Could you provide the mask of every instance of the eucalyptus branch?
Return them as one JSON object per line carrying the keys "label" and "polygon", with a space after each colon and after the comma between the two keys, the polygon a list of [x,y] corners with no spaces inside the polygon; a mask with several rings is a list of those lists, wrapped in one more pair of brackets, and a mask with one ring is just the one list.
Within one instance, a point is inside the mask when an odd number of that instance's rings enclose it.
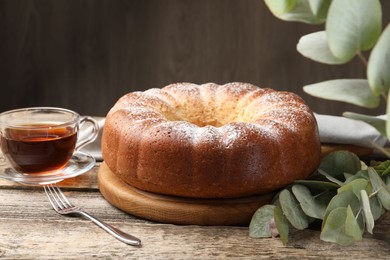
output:
{"label": "eucalyptus branch", "polygon": [[[320,238],[324,241],[336,243],[342,245],[351,245],[363,239],[362,235],[366,229],[371,234],[376,220],[390,209],[390,191],[386,188],[383,173],[390,177],[390,160],[377,165],[375,161],[368,168],[355,154],[345,151],[337,151],[329,154],[322,159],[320,166],[321,171],[328,172],[327,176],[298,182],[280,192],[277,200],[271,205],[266,205],[257,210],[252,219],[249,228],[250,236],[255,238],[266,237],[273,237],[274,231],[269,224],[276,227],[283,244],[287,244],[290,226],[300,230],[308,228],[312,218],[322,221]],[[329,196],[326,192],[332,192]],[[371,191],[369,196],[367,190]],[[329,175],[334,177],[329,179]]]}
{"label": "eucalyptus branch", "polygon": [[362,52],[360,50],[359,52],[358,50],[357,55],[363,63],[367,69],[368,63],[368,62],[366,58]]}
{"label": "eucalyptus branch", "polygon": [[329,190],[326,190],[318,194],[313,196],[314,199],[318,197],[320,197],[325,194],[329,193]]}
{"label": "eucalyptus branch", "polygon": [[356,214],[355,219],[357,220],[359,216],[363,210],[361,207]]}
{"label": "eucalyptus branch", "polygon": [[382,187],[380,187],[380,188],[372,192],[369,196],[369,198],[371,198],[377,195],[378,192],[382,189],[384,188]]}
{"label": "eucalyptus branch", "polygon": [[[373,163],[365,168],[357,155],[344,151],[337,151],[324,157],[318,170],[322,178],[297,182],[288,189],[282,190],[275,205],[266,205],[257,210],[250,224],[250,237],[271,237],[271,231],[262,225],[274,220],[283,244],[288,242],[289,226],[302,230],[308,227],[311,219],[322,220],[320,239],[324,241],[337,243],[341,245],[350,245],[363,239],[362,235],[365,229],[372,234],[374,221],[390,209],[390,194],[389,185],[390,159],[378,165]],[[326,22],[325,30],[309,34],[300,38],[296,48],[303,56],[315,61],[331,65],[345,64],[357,55],[367,70],[367,79],[336,79],[304,86],[304,92],[317,97],[349,103],[367,108],[374,108],[379,106],[382,97],[387,101],[390,87],[390,61],[386,58],[390,57],[390,24],[382,31],[382,10],[380,0],[356,0],[352,1],[336,0],[278,0],[265,0],[266,4],[275,16],[286,21],[297,21],[312,24],[319,24]],[[369,123],[385,136],[390,118],[389,113],[385,120],[363,115],[351,117]],[[390,158],[390,150],[373,143],[376,148]],[[374,190],[369,196],[367,190],[371,190]],[[361,191],[360,196],[355,191]],[[355,26],[358,22],[362,26]]]}
{"label": "eucalyptus branch", "polygon": [[387,103],[387,97],[386,93],[382,92],[381,95],[386,103]]}

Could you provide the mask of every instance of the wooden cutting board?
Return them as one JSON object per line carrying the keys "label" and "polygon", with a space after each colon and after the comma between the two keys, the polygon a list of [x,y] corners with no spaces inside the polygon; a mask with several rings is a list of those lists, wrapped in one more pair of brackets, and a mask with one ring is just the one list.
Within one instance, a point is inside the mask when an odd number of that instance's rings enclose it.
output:
{"label": "wooden cutting board", "polygon": [[258,208],[271,201],[273,194],[232,199],[193,199],[155,194],[137,189],[127,184],[121,180],[109,169],[107,165],[103,162],[99,168],[98,177],[99,190],[106,200],[118,208],[126,212],[139,217],[158,222],[176,224],[213,225],[248,225],[253,215]]}
{"label": "wooden cutting board", "polygon": [[339,151],[348,151],[354,153],[359,157],[363,157],[371,155],[373,153],[373,149],[365,147],[355,145],[343,144],[329,144],[323,143],[321,146],[321,152],[323,157],[332,152]]}

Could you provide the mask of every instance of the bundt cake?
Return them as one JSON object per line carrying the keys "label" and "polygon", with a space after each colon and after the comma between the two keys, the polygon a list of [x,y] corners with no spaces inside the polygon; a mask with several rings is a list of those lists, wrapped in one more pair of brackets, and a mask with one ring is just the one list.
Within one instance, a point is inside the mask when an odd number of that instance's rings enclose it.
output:
{"label": "bundt cake", "polygon": [[307,178],[318,166],[320,161],[320,143],[316,121],[311,111],[301,98],[292,93],[277,91],[244,83],[231,83],[224,85],[209,83],[201,85],[186,83],[179,83],[167,86],[161,89],[150,89],[146,91],[130,93],[122,97],[108,113],[102,137],[102,152],[105,163],[120,179],[132,186],[149,192],[195,198],[231,198],[266,193],[286,185],[297,179]]}

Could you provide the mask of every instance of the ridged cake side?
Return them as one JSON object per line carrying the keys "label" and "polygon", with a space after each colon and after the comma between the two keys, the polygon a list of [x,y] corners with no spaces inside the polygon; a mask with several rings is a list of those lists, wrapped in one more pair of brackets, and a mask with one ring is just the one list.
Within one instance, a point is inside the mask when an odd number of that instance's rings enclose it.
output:
{"label": "ridged cake side", "polygon": [[320,160],[320,145],[317,127],[313,114],[301,98],[292,93],[275,91],[270,89],[262,89],[250,84],[238,83],[219,85],[211,83],[200,85],[182,83],[170,85],[162,89],[152,89],[142,92],[130,93],[121,98],[111,110],[107,116],[102,142],[103,157],[109,168],[123,180],[133,186],[150,192],[197,198],[238,197],[269,192],[288,184],[297,179],[305,178],[316,169]]}

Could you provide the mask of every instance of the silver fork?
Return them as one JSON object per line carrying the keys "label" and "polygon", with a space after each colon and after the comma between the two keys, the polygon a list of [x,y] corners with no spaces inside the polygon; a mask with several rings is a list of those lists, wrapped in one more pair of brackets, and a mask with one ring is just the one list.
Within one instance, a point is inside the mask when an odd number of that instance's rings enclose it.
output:
{"label": "silver fork", "polygon": [[78,207],[73,205],[66,197],[61,190],[56,184],[51,184],[44,186],[45,192],[54,210],[58,213],[62,215],[73,214],[81,216],[86,218],[90,220],[94,223],[119,240],[127,244],[135,246],[141,246],[141,240],[133,236],[123,232],[120,230],[104,222],[99,220],[91,215],[83,211]]}

